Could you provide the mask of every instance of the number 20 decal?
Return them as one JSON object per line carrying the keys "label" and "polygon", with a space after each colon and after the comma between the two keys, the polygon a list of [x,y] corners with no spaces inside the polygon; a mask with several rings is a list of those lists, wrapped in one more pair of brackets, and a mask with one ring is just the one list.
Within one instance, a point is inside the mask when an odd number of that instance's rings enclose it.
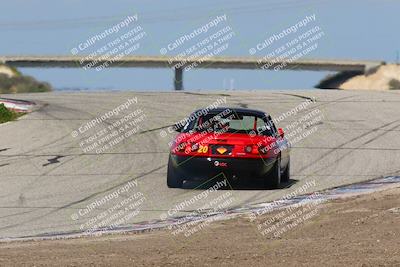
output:
{"label": "number 20 decal", "polygon": [[208,146],[206,146],[200,145],[198,151],[196,152],[201,153],[207,153],[208,151]]}

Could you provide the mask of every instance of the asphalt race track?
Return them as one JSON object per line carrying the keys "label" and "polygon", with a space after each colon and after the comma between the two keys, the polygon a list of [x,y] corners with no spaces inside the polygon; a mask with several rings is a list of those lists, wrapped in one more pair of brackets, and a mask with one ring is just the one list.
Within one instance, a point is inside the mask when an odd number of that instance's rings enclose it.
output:
{"label": "asphalt race track", "polygon": [[[12,123],[0,124],[0,239],[20,237],[37,236],[78,231],[90,219],[132,195],[133,191],[142,193],[145,199],[138,214],[125,221],[123,225],[160,219],[174,206],[201,193],[203,189],[169,189],[166,185],[166,168],[169,148],[168,143],[174,138],[164,128],[184,118],[195,109],[205,107],[226,96],[226,106],[248,107],[263,110],[276,117],[294,108],[309,98],[314,98],[315,102],[297,114],[286,118],[277,124],[280,128],[290,125],[312,111],[317,109],[324,118],[308,126],[307,130],[314,129],[311,134],[293,145],[291,156],[291,181],[278,190],[267,190],[254,186],[244,186],[231,191],[233,201],[228,207],[238,207],[278,199],[309,182],[316,182],[309,192],[400,173],[400,92],[394,91],[381,92],[363,91],[314,90],[296,91],[266,91],[242,92],[238,91],[210,92],[179,92],[152,93],[122,92],[25,94],[3,96],[35,101],[42,107]],[[84,152],[80,145],[85,135],[73,137],[71,133],[94,118],[101,116],[135,96],[138,102],[120,114],[98,125],[90,131],[92,135],[135,110],[141,109],[146,118],[140,124],[140,130],[111,148],[99,154],[94,151]],[[137,187],[108,201],[83,215],[78,215],[80,210],[125,186],[130,181],[137,181]],[[175,215],[188,213],[203,205],[204,201],[198,201]],[[225,194],[226,189],[210,193],[213,198]]]}

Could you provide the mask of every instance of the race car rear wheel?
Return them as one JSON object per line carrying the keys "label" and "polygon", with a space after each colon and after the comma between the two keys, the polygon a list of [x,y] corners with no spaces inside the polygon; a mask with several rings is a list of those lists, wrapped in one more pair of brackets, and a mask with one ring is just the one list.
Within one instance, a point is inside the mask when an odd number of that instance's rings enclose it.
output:
{"label": "race car rear wheel", "polygon": [[280,187],[281,177],[281,161],[280,157],[278,157],[273,166],[268,176],[267,178],[266,176],[266,186],[272,189],[277,189]]}
{"label": "race car rear wheel", "polygon": [[289,160],[286,167],[284,172],[283,173],[281,177],[281,181],[284,182],[288,182],[290,179],[290,158]]}
{"label": "race car rear wheel", "polygon": [[183,183],[183,181],[176,169],[176,168],[173,163],[171,157],[169,157],[167,175],[167,186],[170,188],[181,188]]}

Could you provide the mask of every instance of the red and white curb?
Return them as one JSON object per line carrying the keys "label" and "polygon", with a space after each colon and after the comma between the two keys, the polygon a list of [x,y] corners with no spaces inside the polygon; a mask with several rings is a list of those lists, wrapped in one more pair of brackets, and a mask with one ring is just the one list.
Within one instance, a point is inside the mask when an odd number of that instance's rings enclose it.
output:
{"label": "red and white curb", "polygon": [[0,98],[0,104],[4,104],[6,108],[12,110],[16,112],[21,112],[25,113],[33,111],[36,105],[35,103],[29,101],[12,99],[4,98]]}

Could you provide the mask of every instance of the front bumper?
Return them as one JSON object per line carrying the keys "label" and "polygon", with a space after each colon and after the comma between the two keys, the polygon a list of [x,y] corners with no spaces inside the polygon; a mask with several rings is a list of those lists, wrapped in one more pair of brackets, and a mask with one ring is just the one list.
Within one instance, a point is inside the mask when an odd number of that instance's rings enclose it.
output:
{"label": "front bumper", "polygon": [[207,180],[218,177],[224,177],[230,180],[245,179],[254,179],[265,178],[273,166],[277,158],[260,158],[256,159],[236,158],[226,158],[179,156],[171,154],[172,165],[178,175],[185,180]]}

